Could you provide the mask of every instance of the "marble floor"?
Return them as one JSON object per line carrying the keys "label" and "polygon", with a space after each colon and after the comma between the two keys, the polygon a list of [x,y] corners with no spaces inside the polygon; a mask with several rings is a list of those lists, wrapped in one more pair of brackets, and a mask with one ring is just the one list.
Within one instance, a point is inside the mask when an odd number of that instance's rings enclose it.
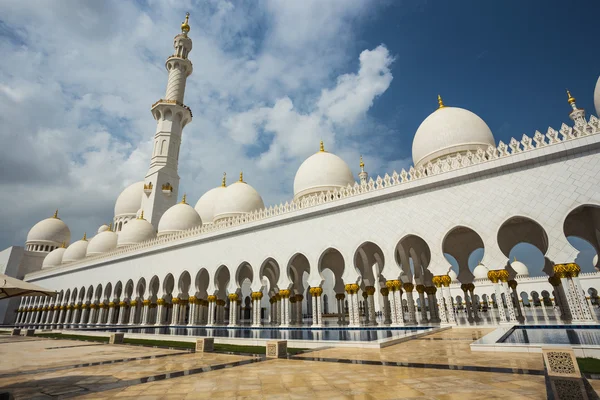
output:
{"label": "marble floor", "polygon": [[[200,399],[204,398],[275,399],[494,399],[547,399],[542,357],[538,354],[471,352],[468,344],[492,329],[463,328],[443,331],[382,349],[326,348],[283,359],[266,359],[262,357],[219,353],[196,353],[183,350],[152,348],[139,346],[99,344],[79,341],[0,336],[0,393],[8,391],[17,399],[81,398],[88,399],[129,398],[144,399]],[[600,386],[592,379],[590,383],[597,391]]]}

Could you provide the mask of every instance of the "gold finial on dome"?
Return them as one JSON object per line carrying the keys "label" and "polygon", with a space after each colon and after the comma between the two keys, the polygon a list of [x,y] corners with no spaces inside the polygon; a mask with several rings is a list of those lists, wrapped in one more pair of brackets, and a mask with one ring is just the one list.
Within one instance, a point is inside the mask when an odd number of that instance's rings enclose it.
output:
{"label": "gold finial on dome", "polygon": [[325,152],[324,143],[322,139],[320,142],[320,150],[318,151],[322,152]]}
{"label": "gold finial on dome", "polygon": [[221,185],[222,187],[226,187],[226,172],[223,173],[222,183]]}
{"label": "gold finial on dome", "polygon": [[58,218],[58,209],[56,209],[54,214],[53,217],[54,218]]}
{"label": "gold finial on dome", "polygon": [[112,233],[112,229],[113,223],[112,222],[109,224],[108,231],[111,231]]}
{"label": "gold finial on dome", "polygon": [[87,241],[87,235],[85,231],[82,239],[83,241]]}
{"label": "gold finial on dome", "polygon": [[364,169],[365,164],[364,166],[364,164],[362,154],[360,157],[360,162],[359,166],[361,169],[362,172]]}
{"label": "gold finial on dome", "polygon": [[440,109],[446,107],[443,102],[441,95],[438,94],[438,106],[439,104],[438,109]]}
{"label": "gold finial on dome", "polygon": [[182,24],[181,27],[182,33],[186,34],[188,33],[190,29],[189,22],[189,17],[190,13],[188,12],[187,11],[185,20]]}
{"label": "gold finial on dome", "polygon": [[138,219],[143,220],[144,218],[144,211],[142,210],[139,217],[138,218]]}
{"label": "gold finial on dome", "polygon": [[239,182],[244,183],[243,177],[243,173],[241,170],[239,177]]}
{"label": "gold finial on dome", "polygon": [[186,201],[186,194],[184,194],[181,201],[181,204],[187,204]]}
{"label": "gold finial on dome", "polygon": [[568,89],[566,89],[566,91],[568,98],[568,103],[571,104],[575,103],[576,99],[573,97]]}
{"label": "gold finial on dome", "polygon": [[66,243],[64,240],[61,245],[61,248],[66,248],[67,246],[66,247]]}

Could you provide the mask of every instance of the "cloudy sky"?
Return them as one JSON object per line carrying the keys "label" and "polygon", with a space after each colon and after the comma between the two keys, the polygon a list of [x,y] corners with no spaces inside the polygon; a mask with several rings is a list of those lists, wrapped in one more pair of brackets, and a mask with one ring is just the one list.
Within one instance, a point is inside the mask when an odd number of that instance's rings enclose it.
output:
{"label": "cloudy sky", "polygon": [[486,120],[499,141],[568,122],[564,88],[569,87],[582,107],[592,111],[592,94],[600,66],[600,54],[596,49],[598,4],[591,1],[557,2],[512,0],[494,5],[475,0],[447,2],[388,0],[199,0],[78,1],[4,0],[0,2],[0,128],[0,203],[0,248],[23,244],[29,227],[58,209],[75,239],[112,220],[114,201],[124,186],[143,179],[148,167],[155,124],[148,108],[164,94],[166,83],[165,58],[172,53],[172,41],[187,10],[190,14],[194,74],[188,79],[185,102],[193,109],[194,121],[185,128],[180,162],[181,190],[193,204],[205,191],[219,184],[223,171],[233,179],[243,170],[246,181],[259,190],[267,205],[288,200],[292,195],[294,173],[303,160],[317,150],[322,138],[327,148],[344,158],[357,173],[360,153],[371,175],[398,170],[411,164],[411,140],[420,122],[435,109],[437,93],[443,94],[446,104],[472,109]]}

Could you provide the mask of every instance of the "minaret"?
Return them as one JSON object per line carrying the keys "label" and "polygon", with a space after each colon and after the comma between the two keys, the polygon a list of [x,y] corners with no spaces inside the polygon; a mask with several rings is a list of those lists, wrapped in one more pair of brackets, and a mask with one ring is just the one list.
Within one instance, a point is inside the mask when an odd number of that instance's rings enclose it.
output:
{"label": "minaret", "polygon": [[567,88],[566,92],[568,97],[568,103],[572,106],[572,110],[569,114],[570,119],[572,119],[576,125],[584,124],[588,123],[587,122],[585,118],[585,110],[577,107],[575,102],[576,100],[571,94],[569,90]]}
{"label": "minaret", "polygon": [[362,156],[361,154],[360,159],[360,164],[359,164],[361,171],[358,175],[360,180],[361,185],[367,185],[368,173],[364,171],[364,165],[365,167]]}
{"label": "minaret", "polygon": [[178,196],[179,176],[177,170],[182,131],[185,126],[192,121],[192,114],[190,108],[183,103],[187,76],[192,74],[193,66],[188,56],[192,48],[192,42],[188,35],[189,29],[189,12],[181,26],[181,33],[174,37],[174,54],[168,58],[165,65],[168,72],[168,80],[165,98],[159,100],[151,106],[151,112],[157,123],[157,127],[154,139],[154,146],[149,169],[145,178],[145,187],[151,189],[144,191],[141,207],[144,211],[147,220],[157,227],[160,219],[165,211],[176,203]]}

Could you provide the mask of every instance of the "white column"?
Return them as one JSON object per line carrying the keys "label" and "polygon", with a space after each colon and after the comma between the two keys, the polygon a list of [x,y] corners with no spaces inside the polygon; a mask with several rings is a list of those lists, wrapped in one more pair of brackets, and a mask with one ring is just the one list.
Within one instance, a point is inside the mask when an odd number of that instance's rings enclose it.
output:
{"label": "white column", "polygon": [[297,322],[299,325],[303,325],[303,303],[304,297],[301,295],[296,295],[297,316]]}
{"label": "white column", "polygon": [[111,325],[114,324],[114,317],[115,309],[116,305],[114,301],[112,302],[110,302],[108,306],[109,307],[107,320],[105,324],[107,325]]}
{"label": "white column", "polygon": [[476,298],[474,294],[474,285],[472,282],[469,287],[469,290],[471,302],[472,311],[473,319],[476,322],[480,321],[478,314],[479,301]]}
{"label": "white column", "polygon": [[403,326],[405,325],[404,310],[403,311],[402,296],[401,283],[398,281],[394,281],[396,286],[396,290],[392,292],[395,299],[395,303],[397,316],[398,325]]}
{"label": "white column", "polygon": [[375,289],[372,285],[366,288],[367,297],[367,301],[368,319],[371,325],[377,325],[377,322],[375,310],[375,304],[374,299]]}
{"label": "white column", "polygon": [[165,304],[165,300],[162,298],[158,298],[157,301],[157,308],[155,325],[162,325],[164,322]]}
{"label": "white column", "polygon": [[424,295],[425,287],[424,285],[417,285],[416,288],[419,296],[420,304],[421,323],[426,323],[428,322],[427,311],[427,302]]}
{"label": "white column", "polygon": [[125,325],[127,320],[127,304],[126,302],[122,300],[119,304],[120,310],[118,320],[118,325]]}
{"label": "white column", "polygon": [[215,324],[215,308],[216,296],[212,295],[208,295],[208,303],[209,301],[208,308],[208,313],[207,326],[214,326]]}
{"label": "white column", "polygon": [[139,302],[135,299],[130,301],[130,310],[129,321],[129,325],[134,325],[136,322],[137,306],[137,302]]}
{"label": "white column", "polygon": [[449,324],[456,325],[456,317],[455,317],[453,305],[451,292],[448,284],[442,287],[442,291],[444,295],[445,300],[446,310],[448,322]]}
{"label": "white column", "polygon": [[172,303],[173,305],[171,319],[170,325],[176,325],[178,324],[179,314],[179,309],[180,305],[179,302],[179,298],[175,297],[173,298],[172,299]]}
{"label": "white column", "polygon": [[252,313],[253,317],[252,326],[256,327],[260,327],[261,325],[261,305],[260,305],[262,297],[263,297],[263,293],[259,291],[260,292],[252,292],[251,297],[253,299],[252,308]]}
{"label": "white column", "polygon": [[414,284],[413,284],[409,282],[403,284],[403,287],[406,293],[407,298],[408,314],[408,323],[411,324],[416,324],[416,315],[413,295],[414,285]]}
{"label": "white column", "polygon": [[[500,284],[496,281],[497,282],[493,282],[494,290],[496,299],[496,303],[498,307],[500,322],[507,322],[508,320],[506,316],[506,315],[503,304],[501,294]],[[489,271],[492,272],[494,271]]]}
{"label": "white column", "polygon": [[581,312],[581,317],[583,321],[590,321],[590,322],[595,320],[594,316],[588,305],[585,294],[582,288],[578,277],[579,271],[579,267],[575,264],[568,264],[569,267],[573,268],[577,268],[576,272],[571,272],[571,277],[569,280],[576,298],[578,300]]}
{"label": "white column", "polygon": [[513,299],[512,295],[510,293],[510,289],[509,289],[507,281],[504,280],[499,283],[505,295],[505,300],[507,305],[509,322],[516,323],[518,323],[518,321],[512,299]]}

